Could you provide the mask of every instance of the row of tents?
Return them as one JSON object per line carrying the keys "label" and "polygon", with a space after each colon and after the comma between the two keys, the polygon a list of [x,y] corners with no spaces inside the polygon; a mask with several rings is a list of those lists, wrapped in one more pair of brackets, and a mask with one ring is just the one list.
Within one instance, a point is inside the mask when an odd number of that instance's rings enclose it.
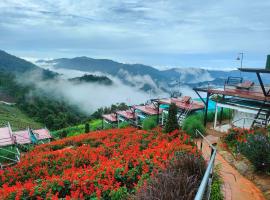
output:
{"label": "row of tents", "polygon": [[52,138],[52,136],[50,132],[47,128],[38,129],[34,129],[28,128],[24,130],[15,131],[11,131],[13,130],[8,122],[7,126],[3,127],[0,128],[0,166],[2,169],[6,167],[7,166],[14,164],[20,161],[20,157],[21,153],[29,150],[30,146],[50,142]]}
{"label": "row of tents", "polygon": [[173,102],[175,104],[178,110],[178,114],[177,115],[179,124],[181,125],[184,119],[190,114],[197,111],[205,109],[205,105],[201,102],[196,100],[192,100],[192,98],[188,96],[183,97],[176,97],[166,98],[152,99],[147,103],[143,105],[133,105],[127,110],[118,111],[110,114],[106,114],[102,116],[103,118],[102,125],[104,129],[107,123],[110,127],[118,127],[122,122],[126,122],[137,127],[142,127],[142,124],[145,119],[151,116],[157,116],[157,123],[163,125],[164,125],[167,119],[169,107]]}

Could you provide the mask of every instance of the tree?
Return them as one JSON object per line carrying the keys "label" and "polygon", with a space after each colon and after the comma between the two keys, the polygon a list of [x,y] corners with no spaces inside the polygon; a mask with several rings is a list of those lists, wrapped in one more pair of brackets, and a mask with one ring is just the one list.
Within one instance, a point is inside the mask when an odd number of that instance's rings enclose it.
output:
{"label": "tree", "polygon": [[89,123],[85,123],[85,133],[89,133],[90,132],[90,128]]}
{"label": "tree", "polygon": [[177,129],[179,129],[179,125],[177,119],[177,108],[176,104],[172,103],[169,108],[169,112],[167,121],[165,125],[165,132],[168,133],[173,131]]}

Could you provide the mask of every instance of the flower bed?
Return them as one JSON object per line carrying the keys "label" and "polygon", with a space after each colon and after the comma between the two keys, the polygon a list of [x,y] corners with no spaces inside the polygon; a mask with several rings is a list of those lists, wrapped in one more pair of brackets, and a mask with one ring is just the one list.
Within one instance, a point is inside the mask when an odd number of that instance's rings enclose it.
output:
{"label": "flower bed", "polygon": [[173,159],[176,152],[183,151],[193,155],[200,156],[197,149],[191,144],[189,135],[176,131],[169,134],[164,134],[161,130],[157,129],[152,131],[144,131],[133,128],[126,128],[124,129],[115,129],[104,131],[98,131],[67,138],[50,143],[38,146],[32,151],[23,156],[20,163],[15,166],[0,172],[0,199],[55,199],[59,198],[107,199],[122,199],[135,192],[147,180],[161,170],[164,170],[169,160]]}
{"label": "flower bed", "polygon": [[270,172],[270,137],[267,135],[266,130],[260,129],[250,130],[246,129],[234,128],[229,130],[227,134],[225,135],[224,140],[225,143],[232,152],[232,153],[236,154],[240,153],[244,155],[247,159],[249,159],[256,169],[256,170],[261,171]]}

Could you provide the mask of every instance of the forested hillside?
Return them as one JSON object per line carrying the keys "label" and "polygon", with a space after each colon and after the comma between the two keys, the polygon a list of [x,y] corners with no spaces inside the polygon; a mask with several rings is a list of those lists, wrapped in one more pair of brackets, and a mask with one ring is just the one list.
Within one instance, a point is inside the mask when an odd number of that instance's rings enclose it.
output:
{"label": "forested hillside", "polygon": [[113,83],[113,81],[107,77],[105,76],[99,76],[88,74],[87,73],[86,75],[79,77],[68,79],[71,81],[77,83],[96,83],[106,85],[112,85]]}
{"label": "forested hillside", "polygon": [[[80,123],[86,119],[86,115],[81,113],[78,108],[68,104],[64,101],[60,100],[43,91],[37,90],[34,84],[23,84],[18,82],[25,73],[38,72],[41,80],[47,79],[46,80],[55,78],[57,75],[56,73],[40,68],[33,64],[24,60],[11,55],[3,51],[0,51],[0,94],[4,95],[6,99],[9,96],[17,104],[17,108],[27,115],[35,121],[43,124],[47,126],[48,128],[53,130],[62,128],[71,125]],[[28,76],[29,80],[34,77]]]}

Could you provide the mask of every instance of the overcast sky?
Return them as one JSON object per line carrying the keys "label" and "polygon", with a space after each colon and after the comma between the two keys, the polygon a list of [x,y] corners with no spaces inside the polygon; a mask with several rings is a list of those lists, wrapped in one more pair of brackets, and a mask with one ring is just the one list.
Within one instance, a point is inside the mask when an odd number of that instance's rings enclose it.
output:
{"label": "overcast sky", "polygon": [[244,52],[244,66],[255,67],[264,67],[266,54],[270,54],[270,0],[264,0],[183,0],[128,0],[124,1],[118,0],[0,0],[0,48],[8,52],[22,57],[47,58],[86,56],[97,58],[107,58],[126,63],[142,63],[164,68],[166,66],[219,68],[220,67],[234,68],[240,65],[235,59],[238,52]]}

